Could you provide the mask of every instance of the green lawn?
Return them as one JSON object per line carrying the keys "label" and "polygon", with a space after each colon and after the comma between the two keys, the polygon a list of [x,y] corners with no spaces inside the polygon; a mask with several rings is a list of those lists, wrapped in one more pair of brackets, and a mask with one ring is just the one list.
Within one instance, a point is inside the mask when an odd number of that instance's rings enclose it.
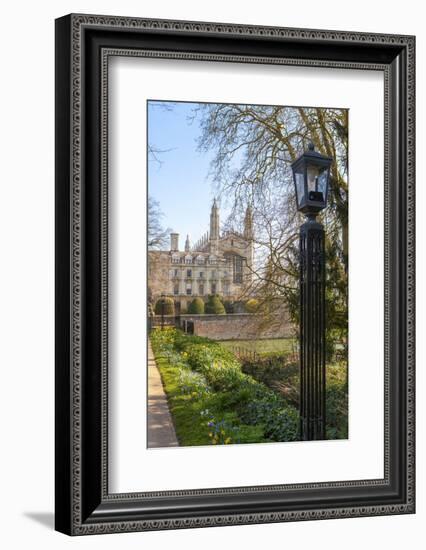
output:
{"label": "green lawn", "polygon": [[243,349],[249,351],[254,351],[259,354],[272,353],[290,353],[297,352],[297,341],[293,338],[282,338],[278,339],[270,339],[248,340],[234,340],[220,341],[220,344],[231,351],[233,351],[237,348]]}

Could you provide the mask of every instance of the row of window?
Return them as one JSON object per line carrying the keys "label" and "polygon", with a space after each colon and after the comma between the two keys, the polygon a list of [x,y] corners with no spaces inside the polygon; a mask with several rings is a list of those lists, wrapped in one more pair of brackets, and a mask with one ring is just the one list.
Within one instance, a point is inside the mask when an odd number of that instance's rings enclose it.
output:
{"label": "row of window", "polygon": [[[205,295],[205,288],[206,290],[205,284],[199,283],[197,287],[198,293],[197,291],[196,295],[201,295],[201,296]],[[189,296],[193,295],[194,288],[192,284],[187,284],[185,288],[185,294]],[[224,295],[228,295],[230,293],[230,289],[229,284],[222,284],[222,291]],[[217,284],[212,282],[210,285],[210,294],[216,294],[217,290]],[[179,284],[174,284],[173,291],[173,295],[180,295],[180,288]]]}
{"label": "row of window", "polygon": [[[227,254],[226,257],[225,265],[232,265],[233,277],[233,282],[236,284],[242,284],[243,280],[243,266],[246,259],[241,256],[233,254]],[[193,274],[193,270],[189,268],[186,271],[186,278],[192,278]],[[172,263],[181,263],[181,259],[178,257],[172,257]],[[174,277],[179,277],[181,272],[182,271],[178,269],[174,269]],[[185,263],[192,264],[192,257],[186,257]],[[210,272],[211,274],[211,278],[216,278],[216,271],[214,270]],[[210,264],[216,264],[218,263],[216,259],[207,261]],[[199,272],[198,277],[200,278],[204,278],[204,272]],[[205,259],[202,257],[198,263],[203,264]],[[228,277],[229,276],[229,272],[225,271],[223,276]]]}
{"label": "row of window", "polygon": [[[210,278],[213,279],[220,276],[220,272],[216,273],[216,271],[214,270],[209,272],[210,274]],[[180,277],[182,272],[178,269],[174,269],[173,273],[173,277]],[[186,272],[186,277],[188,278],[192,278],[193,276],[193,270],[191,269],[187,269]],[[205,278],[205,273],[203,272],[198,272],[198,278],[203,279]],[[229,277],[229,272],[227,271],[223,271],[223,277]]]}
{"label": "row of window", "polygon": [[186,257],[173,256],[171,260],[173,264],[178,264],[182,263],[189,264],[194,264],[203,265],[207,263],[207,264],[212,265],[219,263],[223,263],[223,260],[221,261],[216,258],[214,258],[206,259],[202,257],[198,258]]}

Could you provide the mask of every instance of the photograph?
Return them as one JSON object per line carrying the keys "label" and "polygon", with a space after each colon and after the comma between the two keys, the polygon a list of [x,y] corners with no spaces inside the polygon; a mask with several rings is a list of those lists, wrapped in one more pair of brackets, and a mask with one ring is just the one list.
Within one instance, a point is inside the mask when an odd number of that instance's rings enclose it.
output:
{"label": "photograph", "polygon": [[314,440],[348,440],[348,267],[349,263],[348,206],[349,108],[329,107],[208,103],[149,99],[147,103],[147,290],[148,361],[139,367],[147,371],[147,448],[298,442]]}

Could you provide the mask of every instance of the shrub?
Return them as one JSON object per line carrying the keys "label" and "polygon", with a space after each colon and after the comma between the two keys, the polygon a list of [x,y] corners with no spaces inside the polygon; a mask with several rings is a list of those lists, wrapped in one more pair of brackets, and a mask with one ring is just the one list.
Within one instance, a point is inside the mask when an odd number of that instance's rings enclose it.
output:
{"label": "shrub", "polygon": [[256,380],[264,384],[285,398],[291,405],[298,406],[299,398],[299,365],[290,361],[287,354],[277,353],[274,353],[252,359],[242,359],[242,371],[251,376]]}
{"label": "shrub", "polygon": [[228,392],[237,391],[243,382],[244,380],[244,375],[236,366],[228,365],[213,364],[211,365],[204,365],[202,371],[205,376],[215,391]]}
{"label": "shrub", "polygon": [[204,376],[196,372],[194,372],[188,369],[182,368],[179,373],[178,381],[180,390],[183,394],[190,395],[193,397],[197,396],[201,396],[209,393],[209,388],[207,384]]}
{"label": "shrub", "polygon": [[249,299],[245,304],[245,309],[247,313],[255,313],[258,311],[259,307],[259,301],[253,298],[251,299]]}
{"label": "shrub", "polygon": [[[155,305],[155,314],[160,316],[163,312],[164,314],[165,315],[174,315],[174,302],[172,298],[168,297],[163,297],[159,299],[158,299]],[[162,311],[162,305],[164,302],[164,311]]]}
{"label": "shrub", "polygon": [[226,312],[224,306],[219,297],[220,296],[214,295],[210,295],[207,302],[205,306],[205,313],[208,314],[225,314]]}
{"label": "shrub", "polygon": [[192,300],[192,301],[189,305],[188,309],[188,313],[191,314],[204,314],[205,309],[204,302],[201,298],[197,297]]}
{"label": "shrub", "polygon": [[297,441],[300,439],[299,430],[299,413],[294,407],[287,407],[286,408],[276,409],[269,409],[269,417],[264,426],[264,435],[273,441],[282,442]]}
{"label": "shrub", "polygon": [[278,396],[269,394],[262,399],[254,400],[248,403],[246,407],[241,411],[240,415],[242,421],[248,424],[262,424],[264,428],[264,435],[270,440],[279,442],[286,441],[295,441],[299,440],[299,412],[293,407],[288,405],[284,405],[282,401]]}
{"label": "shrub", "polygon": [[326,398],[326,435],[327,439],[346,439],[348,436],[348,396],[346,364],[343,363],[339,365],[332,365],[328,366],[327,371]]}
{"label": "shrub", "polygon": [[168,351],[170,352],[174,351],[176,335],[179,333],[175,328],[168,327],[164,327],[164,330],[161,330],[158,326],[151,331],[150,335],[150,339],[154,350],[164,351]]}
{"label": "shrub", "polygon": [[240,370],[240,364],[231,351],[225,348],[218,343],[211,341],[206,338],[192,337],[185,342],[180,343],[180,347],[187,353],[188,361],[192,368],[197,369],[202,364],[209,364],[218,363],[236,367]]}

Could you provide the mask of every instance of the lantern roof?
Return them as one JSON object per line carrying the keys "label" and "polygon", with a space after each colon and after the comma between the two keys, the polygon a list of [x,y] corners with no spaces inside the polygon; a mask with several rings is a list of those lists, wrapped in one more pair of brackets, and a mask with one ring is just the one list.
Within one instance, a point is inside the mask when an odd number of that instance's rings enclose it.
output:
{"label": "lantern roof", "polygon": [[292,168],[294,169],[299,167],[299,165],[306,164],[313,164],[317,165],[326,166],[332,163],[333,159],[329,157],[323,155],[315,150],[314,144],[311,141],[308,145],[308,149],[301,155],[292,163]]}

